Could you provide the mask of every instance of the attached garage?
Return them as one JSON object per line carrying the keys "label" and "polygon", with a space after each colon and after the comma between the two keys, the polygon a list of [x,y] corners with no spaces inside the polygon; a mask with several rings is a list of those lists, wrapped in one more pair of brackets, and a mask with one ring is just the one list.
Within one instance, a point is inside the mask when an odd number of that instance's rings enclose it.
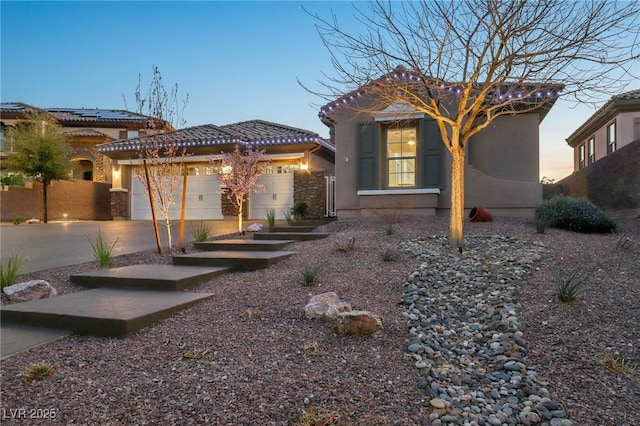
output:
{"label": "attached garage", "polygon": [[[187,166],[186,220],[221,220],[230,215],[226,199],[224,200],[214,166],[209,161],[212,156],[219,157],[224,152],[231,152],[237,145],[265,150],[270,165],[266,173],[258,178],[258,183],[265,186],[265,191],[249,194],[246,210],[247,220],[265,220],[267,209],[275,209],[276,219],[283,219],[294,204],[294,192],[303,201],[310,201],[316,195],[298,188],[294,191],[294,171],[301,170],[333,174],[335,147],[321,138],[315,133],[301,129],[260,120],[253,120],[223,126],[203,125],[177,130],[159,135],[152,135],[115,141],[99,146],[99,152],[114,160],[113,175],[113,194],[129,196],[127,201],[111,204],[125,207],[111,214],[115,217],[126,217],[132,220],[151,220],[151,211],[146,188],[136,175],[142,166],[140,156],[146,146],[165,140],[175,143],[187,153],[184,159]],[[173,193],[174,203],[170,209],[170,219],[179,221],[182,198],[182,178]],[[314,185],[312,190],[324,196],[324,187],[320,188]],[[317,201],[318,211],[324,212],[326,207]],[[162,219],[161,212],[156,209],[156,219]]]}

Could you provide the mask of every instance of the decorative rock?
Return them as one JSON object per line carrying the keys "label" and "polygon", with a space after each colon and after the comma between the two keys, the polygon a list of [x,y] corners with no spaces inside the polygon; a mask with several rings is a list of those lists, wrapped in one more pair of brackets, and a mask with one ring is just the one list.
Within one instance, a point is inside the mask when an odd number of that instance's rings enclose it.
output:
{"label": "decorative rock", "polygon": [[380,318],[367,311],[350,311],[348,312],[342,312],[338,314],[338,320],[336,325],[338,333],[344,335],[371,335],[383,329],[381,317]]}
{"label": "decorative rock", "polygon": [[253,223],[247,227],[247,231],[254,232],[259,232],[262,230],[263,226],[263,225],[257,223]]}
{"label": "decorative rock", "polygon": [[25,221],[25,223],[30,224],[38,224],[42,222],[38,219],[32,218],[33,219],[29,219]]}
{"label": "decorative rock", "polygon": [[26,282],[18,283],[4,288],[4,292],[8,300],[16,302],[24,302],[56,296],[58,294],[55,288],[54,288],[47,282],[43,280],[33,280]]}
{"label": "decorative rock", "polygon": [[305,307],[305,316],[308,318],[312,318],[333,319],[337,318],[339,313],[351,311],[351,305],[347,302],[341,302],[336,292],[327,292],[312,297]]}
{"label": "decorative rock", "polygon": [[446,407],[446,403],[442,399],[436,398],[430,400],[430,405],[438,409],[442,409]]}
{"label": "decorative rock", "polygon": [[[413,254],[421,263],[405,282],[402,300],[410,338],[405,350],[419,371],[417,388],[423,391],[431,406],[430,419],[441,424],[535,426],[543,423],[550,426],[569,426],[573,424],[558,404],[552,401],[546,383],[538,378],[535,371],[527,367],[527,351],[522,326],[517,317],[519,306],[514,300],[519,279],[535,270],[537,262],[545,258],[547,250],[543,245],[505,236],[472,236],[465,239],[466,255],[462,258],[451,251],[448,239],[442,235],[401,242],[400,247]],[[433,404],[436,399],[445,404],[443,409]]]}

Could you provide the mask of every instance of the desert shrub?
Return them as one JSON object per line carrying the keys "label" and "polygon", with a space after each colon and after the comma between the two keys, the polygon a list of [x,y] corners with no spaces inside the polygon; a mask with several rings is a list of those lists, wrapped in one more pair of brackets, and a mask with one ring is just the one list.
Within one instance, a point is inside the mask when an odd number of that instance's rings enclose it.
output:
{"label": "desert shrub", "polygon": [[318,284],[318,279],[320,267],[318,266],[314,266],[304,265],[301,270],[302,276],[302,285],[307,287],[310,286],[314,286]]}
{"label": "desert shrub", "polygon": [[110,246],[102,236],[100,229],[96,237],[95,243],[88,239],[91,245],[93,252],[94,257],[98,266],[104,268],[108,267],[111,263],[113,256],[113,250],[119,238],[116,238]]}
{"label": "desert shrub", "polygon": [[190,224],[192,237],[197,242],[202,242],[206,241],[209,237],[211,232],[211,227],[203,221],[193,222]]}
{"label": "desert shrub", "polygon": [[5,260],[0,260],[0,290],[4,289],[5,287],[13,285],[16,281],[21,267],[23,262],[23,258],[21,254],[16,254],[9,257],[5,264]]}
{"label": "desert shrub", "polygon": [[304,219],[308,214],[309,208],[307,204],[307,203],[299,201],[299,202],[294,203],[296,204],[291,208],[291,212],[294,217],[297,218]]}
{"label": "desert shrub", "polygon": [[578,267],[568,272],[564,272],[557,269],[552,269],[551,271],[554,284],[555,295],[558,301],[565,303],[575,301],[581,292],[581,288],[588,276],[587,272],[583,271],[580,267]]}
{"label": "desert shrub", "polygon": [[395,228],[393,223],[388,223],[385,229],[386,235],[390,236],[395,234]]}
{"label": "desert shrub", "polygon": [[535,218],[535,222],[536,232],[540,234],[544,234],[550,223],[549,218],[545,216],[542,212],[538,211],[536,211]]}
{"label": "desert shrub", "polygon": [[267,221],[269,228],[271,228],[275,226],[275,209],[273,208],[266,208],[265,211],[265,217]]}
{"label": "desert shrub", "polygon": [[384,262],[394,262],[400,260],[400,256],[401,257],[399,252],[392,248],[387,248],[380,253],[381,257]]}
{"label": "desert shrub", "polygon": [[13,214],[12,216],[12,220],[13,224],[18,225],[24,222],[24,218],[17,214]]}
{"label": "desert shrub", "polygon": [[581,199],[564,196],[557,196],[544,202],[536,209],[536,227],[538,221],[545,222],[547,226],[562,229],[585,233],[602,233],[615,232],[617,229],[617,225],[608,215],[586,199]]}
{"label": "desert shrub", "polygon": [[22,377],[25,382],[31,382],[41,380],[49,376],[53,373],[53,367],[49,364],[45,362],[38,362],[28,366],[23,372]]}

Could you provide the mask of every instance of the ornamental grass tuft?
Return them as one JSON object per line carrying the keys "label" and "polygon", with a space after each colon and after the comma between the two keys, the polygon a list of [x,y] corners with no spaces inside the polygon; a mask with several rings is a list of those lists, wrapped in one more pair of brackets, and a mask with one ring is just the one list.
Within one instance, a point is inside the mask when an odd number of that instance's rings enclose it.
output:
{"label": "ornamental grass tuft", "polygon": [[211,232],[211,227],[202,220],[197,222],[193,222],[190,224],[192,237],[193,237],[194,241],[199,242],[203,242],[209,239]]}
{"label": "ornamental grass tuft", "polygon": [[30,382],[42,380],[52,374],[54,369],[51,365],[45,362],[38,362],[28,366],[24,371],[22,375],[22,379],[26,382]]}
{"label": "ornamental grass tuft", "polygon": [[275,217],[276,213],[275,208],[266,208],[265,211],[265,217],[269,228],[271,228],[275,226]]}
{"label": "ornamental grass tuft", "polygon": [[587,281],[588,273],[579,268],[575,268],[574,270],[568,273],[565,273],[556,269],[552,269],[551,271],[554,284],[555,295],[558,300],[563,303],[567,303],[575,301],[581,292],[583,284]]}
{"label": "ornamental grass tuft", "polygon": [[109,267],[113,258],[113,250],[119,238],[116,238],[110,246],[102,236],[100,228],[95,241],[95,243],[88,239],[92,247],[94,257],[98,266],[104,268]]}
{"label": "ornamental grass tuft", "polygon": [[302,276],[302,285],[306,287],[312,286],[316,286],[318,284],[318,280],[320,268],[319,266],[314,266],[304,265],[301,270]]}
{"label": "ornamental grass tuft", "polygon": [[14,255],[9,257],[5,265],[4,260],[0,260],[0,290],[1,290],[8,286],[15,284],[21,268],[23,261],[23,256],[19,254]]}

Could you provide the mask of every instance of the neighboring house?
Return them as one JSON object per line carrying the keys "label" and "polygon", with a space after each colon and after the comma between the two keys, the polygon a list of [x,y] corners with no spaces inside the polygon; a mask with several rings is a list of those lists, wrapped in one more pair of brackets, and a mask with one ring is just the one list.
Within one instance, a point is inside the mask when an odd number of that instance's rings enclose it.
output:
{"label": "neighboring house", "polygon": [[627,145],[640,140],[640,90],[633,90],[619,95],[615,95],[566,139],[568,145],[574,149],[574,171],[582,169]]}
{"label": "neighboring house", "polygon": [[[217,175],[217,166],[211,164],[209,158],[220,158],[222,153],[232,151],[236,145],[250,145],[255,148],[264,148],[271,163],[267,171],[257,182],[266,186],[265,192],[249,194],[247,218],[257,220],[264,219],[266,208],[274,208],[278,219],[298,201],[307,203],[314,217],[326,216],[325,178],[333,174],[334,147],[315,133],[305,130],[260,120],[252,120],[223,126],[203,125],[178,130],[162,135],[179,142],[180,147],[186,149],[185,161],[187,169],[186,218],[191,220],[204,219],[208,220],[221,219],[234,214],[221,191]],[[141,137],[106,143],[98,147],[99,152],[111,158],[114,164],[112,177],[114,197],[121,197],[112,203],[118,210],[113,212],[114,217],[142,220],[151,219],[151,210],[148,195],[139,177],[142,169],[140,151],[144,144],[153,142],[153,137]],[[175,204],[170,211],[172,219],[179,219],[182,200],[182,184],[174,193]]]}
{"label": "neighboring house", "polygon": [[[397,102],[379,107],[379,101],[363,87],[322,107],[319,116],[330,129],[331,141],[335,144],[336,208],[339,217],[354,217],[375,213],[376,209],[393,208],[407,208],[410,213],[429,215],[449,215],[451,192],[451,157],[443,143],[435,121],[424,114],[410,109],[408,105]],[[470,209],[476,206],[485,206],[495,215],[529,216],[542,201],[542,186],[539,182],[539,125],[549,110],[550,106],[530,112],[499,117],[485,129],[473,137],[467,145],[465,177],[465,208]]]}
{"label": "neighboring house", "polygon": [[99,153],[95,146],[115,140],[131,138],[147,134],[148,130],[149,117],[139,114],[122,110],[71,108],[40,108],[17,102],[2,102],[0,106],[0,144],[0,150],[5,156],[10,150],[10,146],[2,139],[8,126],[14,126],[27,119],[30,110],[36,110],[48,113],[61,126],[62,130],[71,146],[73,155],[72,160],[77,163],[74,173],[74,179],[109,183],[111,175],[110,163],[108,158]]}
{"label": "neighboring house", "polygon": [[637,216],[640,212],[640,90],[634,90],[614,96],[599,109],[565,140],[574,149],[574,172],[554,185],[556,191],[572,197],[586,198],[602,209],[621,215]]}

